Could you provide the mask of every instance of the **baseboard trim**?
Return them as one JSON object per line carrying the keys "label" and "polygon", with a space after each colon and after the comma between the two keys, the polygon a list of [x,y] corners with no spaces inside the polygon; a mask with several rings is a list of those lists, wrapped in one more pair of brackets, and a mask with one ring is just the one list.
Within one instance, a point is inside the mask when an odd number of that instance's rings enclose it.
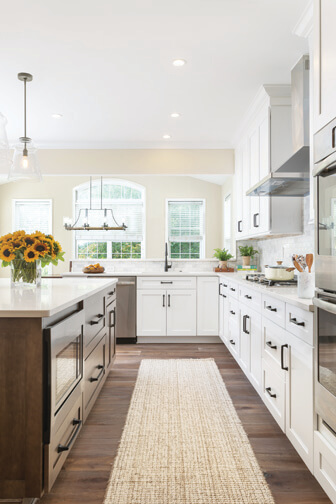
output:
{"label": "baseboard trim", "polygon": [[174,336],[166,336],[162,337],[158,336],[137,336],[137,343],[222,343],[218,336],[180,336],[182,337]]}

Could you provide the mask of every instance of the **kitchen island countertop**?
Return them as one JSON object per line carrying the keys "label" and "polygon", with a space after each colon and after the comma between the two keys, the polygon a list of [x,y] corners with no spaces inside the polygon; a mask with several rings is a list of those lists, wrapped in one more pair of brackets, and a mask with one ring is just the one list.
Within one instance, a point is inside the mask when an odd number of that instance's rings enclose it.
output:
{"label": "kitchen island countertop", "polygon": [[49,317],[68,307],[93,295],[101,290],[117,284],[117,278],[92,278],[89,283],[84,275],[83,278],[58,278],[42,279],[41,287],[17,287],[11,288],[9,279],[0,279],[0,317],[25,317],[32,318]]}

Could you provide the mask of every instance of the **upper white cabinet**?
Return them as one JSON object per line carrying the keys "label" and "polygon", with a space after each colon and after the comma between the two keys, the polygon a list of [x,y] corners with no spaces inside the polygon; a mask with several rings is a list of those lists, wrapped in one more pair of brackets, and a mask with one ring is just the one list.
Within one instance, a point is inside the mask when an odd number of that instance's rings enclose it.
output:
{"label": "upper white cabinet", "polygon": [[246,192],[292,155],[291,103],[290,88],[289,84],[281,86],[266,86],[262,87],[248,112],[241,128],[236,148],[236,167],[237,215],[236,238],[241,239],[281,234],[296,234],[302,232],[302,223],[301,212],[302,202],[301,198],[293,198],[257,196],[246,196]]}
{"label": "upper white cabinet", "polygon": [[336,40],[335,20],[336,18],[336,4],[335,0],[314,0],[314,132],[316,132],[336,117],[336,95],[335,91],[336,75],[336,58],[335,54]]}

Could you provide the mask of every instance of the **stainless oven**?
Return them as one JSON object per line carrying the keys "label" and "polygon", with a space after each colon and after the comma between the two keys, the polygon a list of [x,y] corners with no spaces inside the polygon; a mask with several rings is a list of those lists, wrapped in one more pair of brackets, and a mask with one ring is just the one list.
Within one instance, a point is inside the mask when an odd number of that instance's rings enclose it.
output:
{"label": "stainless oven", "polygon": [[336,119],[320,130],[314,137],[314,156],[315,164],[313,173],[316,179],[315,191],[316,231],[315,239],[316,249],[316,263],[315,267],[316,275],[316,285],[323,289],[336,292]]}
{"label": "stainless oven", "polygon": [[315,309],[314,320],[315,356],[315,404],[316,412],[329,427],[336,431],[336,118],[314,135],[314,160],[315,164],[313,173],[315,178],[315,224],[316,292],[314,301]]}
{"label": "stainless oven", "polygon": [[329,293],[327,294],[318,288],[314,299],[315,311],[316,358],[315,365],[315,405],[316,411],[331,428],[336,432],[336,294]]}

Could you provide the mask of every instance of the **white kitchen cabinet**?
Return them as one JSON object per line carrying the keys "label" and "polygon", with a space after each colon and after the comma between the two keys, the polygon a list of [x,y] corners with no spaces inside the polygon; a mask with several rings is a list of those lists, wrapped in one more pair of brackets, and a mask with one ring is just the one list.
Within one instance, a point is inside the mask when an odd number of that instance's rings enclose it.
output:
{"label": "white kitchen cabinet", "polygon": [[219,282],[218,277],[212,276],[207,277],[197,277],[197,336],[218,336],[219,332],[218,323],[218,309],[219,305],[218,300],[218,286]]}
{"label": "white kitchen cabinet", "polygon": [[313,470],[313,369],[313,347],[305,343],[294,336],[288,337],[288,348],[284,347],[284,367],[288,368],[286,379],[286,434],[301,457],[312,472]]}
{"label": "white kitchen cabinet", "polygon": [[254,310],[242,304],[240,306],[240,363],[241,367],[257,391],[260,393],[261,389],[262,375],[262,367],[261,363],[262,355],[262,344],[261,315]]}
{"label": "white kitchen cabinet", "polygon": [[335,0],[314,0],[314,88],[314,119],[313,124],[315,133],[336,117],[336,95],[335,91],[336,73],[336,60],[335,56],[336,38],[335,22],[336,16],[336,4]]}
{"label": "white kitchen cabinet", "polygon": [[166,336],[166,306],[167,298],[166,291],[159,289],[147,290],[137,290],[137,336]]}
{"label": "white kitchen cabinet", "polygon": [[239,140],[236,147],[236,170],[237,232],[236,236],[237,240],[255,237],[283,234],[297,234],[302,232],[302,224],[301,211],[302,203],[301,198],[282,198],[263,196],[246,196],[246,192],[272,171],[277,168],[292,155],[291,120],[291,102],[289,85],[275,86],[262,87],[249,109],[239,133]]}
{"label": "white kitchen cabinet", "polygon": [[224,337],[224,303],[225,299],[223,293],[222,283],[220,280],[219,285],[219,314],[218,312],[219,320],[219,336],[223,342],[225,342]]}
{"label": "white kitchen cabinet", "polygon": [[177,290],[167,290],[167,336],[195,336],[196,332],[196,290]]}

